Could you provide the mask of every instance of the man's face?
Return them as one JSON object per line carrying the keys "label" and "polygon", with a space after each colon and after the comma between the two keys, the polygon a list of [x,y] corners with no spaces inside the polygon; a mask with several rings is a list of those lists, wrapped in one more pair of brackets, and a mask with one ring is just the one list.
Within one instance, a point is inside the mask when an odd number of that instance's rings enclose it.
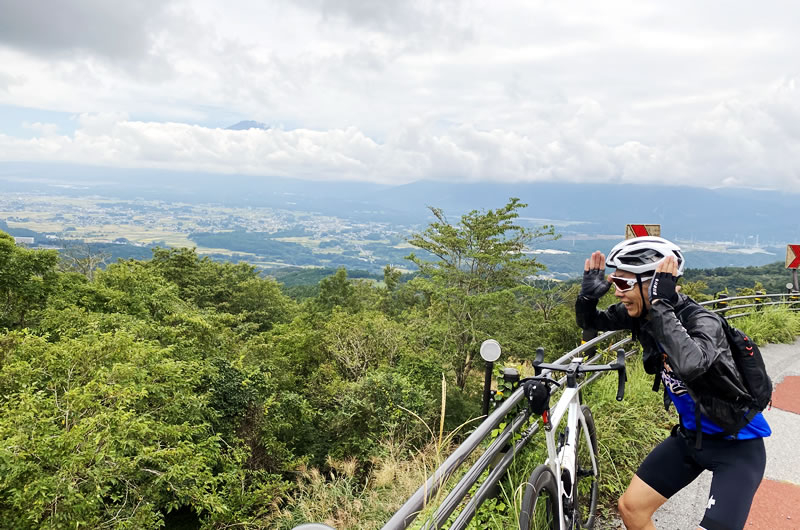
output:
{"label": "man's face", "polygon": [[[632,288],[624,291],[615,282],[615,295],[624,305],[630,317],[637,317],[643,314],[643,306],[649,310],[650,304],[649,298],[647,294],[650,282],[650,279],[642,283],[644,295],[644,302],[638,284],[635,283]],[[636,279],[636,275],[628,271],[616,270],[612,275],[618,278]]]}

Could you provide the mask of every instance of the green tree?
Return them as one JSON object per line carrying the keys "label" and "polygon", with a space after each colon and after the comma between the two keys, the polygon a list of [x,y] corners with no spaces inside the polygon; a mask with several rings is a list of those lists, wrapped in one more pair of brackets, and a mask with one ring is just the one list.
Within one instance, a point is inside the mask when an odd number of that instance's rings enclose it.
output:
{"label": "green tree", "polygon": [[322,279],[319,283],[319,294],[315,303],[315,310],[326,314],[336,307],[352,312],[356,312],[367,307],[374,307],[380,304],[380,293],[373,287],[374,283],[370,280],[360,279],[353,280],[349,279],[347,270],[342,266],[332,275]]}
{"label": "green tree", "polygon": [[535,241],[556,239],[554,227],[546,225],[535,229],[528,229],[516,223],[520,210],[528,205],[513,197],[505,206],[496,210],[480,211],[474,210],[462,216],[458,224],[450,224],[441,208],[429,207],[435,219],[423,232],[415,234],[408,240],[411,244],[433,255],[437,259],[430,261],[412,254],[407,257],[419,267],[421,276],[412,281],[431,301],[429,315],[437,330],[440,349],[454,371],[456,384],[463,389],[474,359],[478,344],[486,335],[487,323],[491,321],[493,306],[492,293],[516,287],[527,277],[546,268],[527,252]]}
{"label": "green tree", "polygon": [[714,299],[709,295],[705,293],[708,289],[708,284],[701,280],[695,280],[697,281],[685,282],[681,284],[680,292],[689,296],[696,301],[701,302]]}
{"label": "green tree", "polygon": [[384,282],[386,289],[390,292],[395,290],[402,275],[402,271],[399,270],[391,265],[386,265],[383,270],[384,278]]}
{"label": "green tree", "polygon": [[499,291],[491,295],[493,311],[486,327],[487,335],[500,341],[506,359],[531,360],[537,347],[544,347],[548,358],[556,358],[578,346],[581,338],[581,331],[577,326],[574,313],[574,302],[577,295],[577,287],[558,286],[543,290],[524,285],[517,288]]}
{"label": "green tree", "polygon": [[251,278],[236,285],[227,304],[227,308],[232,314],[241,315],[245,322],[257,325],[257,331],[267,331],[275,324],[291,320],[296,310],[296,305],[290,298],[283,294],[277,282],[268,278]]}
{"label": "green tree", "polygon": [[237,476],[237,458],[208,424],[213,415],[201,386],[211,367],[203,362],[174,360],[168,347],[137,340],[126,332],[103,334],[88,333],[77,339],[66,339],[54,344],[26,333],[14,332],[0,337],[0,389],[0,521],[0,528],[71,528],[95,526],[121,528],[159,528],[164,514],[181,506],[189,506],[197,513],[218,513],[229,510],[219,492],[229,473]]}
{"label": "green tree", "polygon": [[181,298],[191,302],[201,308],[212,307],[228,311],[227,305],[238,285],[252,279],[258,278],[258,273],[253,265],[245,263],[222,263],[216,262],[207,257],[200,258],[194,248],[182,248],[172,249],[154,248],[153,258],[147,266],[178,287]]}
{"label": "green tree", "polygon": [[201,308],[213,308],[219,311],[241,316],[243,321],[254,325],[258,331],[268,331],[275,323],[290,321],[295,311],[295,304],[281,292],[280,287],[274,279],[260,277],[255,267],[246,263],[223,263],[214,261],[206,257],[199,258],[195,249],[182,248],[176,249],[155,248],[153,252],[153,258],[147,266],[168,281],[178,287],[180,298]]}
{"label": "green tree", "polygon": [[14,238],[0,230],[0,328],[11,328],[24,327],[29,323],[28,318],[31,312],[44,306],[55,283],[58,254],[50,250],[33,250],[16,246]]}
{"label": "green tree", "polygon": [[351,309],[356,309],[356,302],[354,298],[354,288],[351,281],[347,278],[347,272],[345,268],[341,266],[333,275],[323,279],[319,282],[320,292],[318,298],[320,308],[327,310],[331,310],[335,307],[339,307]]}
{"label": "green tree", "polygon": [[356,381],[369,370],[383,363],[393,365],[400,353],[408,347],[409,340],[406,336],[404,327],[390,320],[380,312],[366,310],[350,314],[336,308],[325,326],[323,338],[325,347],[330,356],[336,361],[338,370],[343,378]]}

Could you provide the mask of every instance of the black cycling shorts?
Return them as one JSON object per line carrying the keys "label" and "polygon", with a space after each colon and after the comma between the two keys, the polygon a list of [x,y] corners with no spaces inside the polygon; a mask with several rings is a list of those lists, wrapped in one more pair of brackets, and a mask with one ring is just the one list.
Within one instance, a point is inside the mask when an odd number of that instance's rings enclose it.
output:
{"label": "black cycling shorts", "polygon": [[663,496],[669,498],[696,479],[703,470],[710,470],[713,474],[707,508],[700,526],[708,530],[738,530],[744,528],[754,496],[762,479],[766,463],[766,454],[763,439],[731,440],[702,438],[702,450],[696,451],[693,437],[687,437],[679,432],[660,443],[645,459],[637,471],[637,476]]}

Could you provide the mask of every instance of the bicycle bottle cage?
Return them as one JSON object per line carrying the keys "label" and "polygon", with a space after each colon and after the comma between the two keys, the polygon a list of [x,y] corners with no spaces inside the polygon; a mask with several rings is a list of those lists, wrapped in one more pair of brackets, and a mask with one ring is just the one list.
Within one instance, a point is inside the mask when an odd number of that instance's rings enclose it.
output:
{"label": "bicycle bottle cage", "polygon": [[534,414],[541,415],[550,408],[550,391],[547,383],[540,380],[531,380],[524,383],[524,393],[528,401],[531,410]]}

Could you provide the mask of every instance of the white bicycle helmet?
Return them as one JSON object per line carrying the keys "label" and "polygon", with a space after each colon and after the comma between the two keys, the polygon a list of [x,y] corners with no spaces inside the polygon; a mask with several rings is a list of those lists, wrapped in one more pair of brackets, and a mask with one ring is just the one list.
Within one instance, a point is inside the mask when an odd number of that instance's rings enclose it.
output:
{"label": "white bicycle helmet", "polygon": [[675,244],[663,238],[652,236],[643,236],[625,240],[614,246],[606,258],[606,267],[614,268],[636,274],[651,275],[656,269],[659,262],[667,256],[673,255],[677,258],[678,266],[677,276],[681,276],[684,271],[685,261],[680,248]]}

